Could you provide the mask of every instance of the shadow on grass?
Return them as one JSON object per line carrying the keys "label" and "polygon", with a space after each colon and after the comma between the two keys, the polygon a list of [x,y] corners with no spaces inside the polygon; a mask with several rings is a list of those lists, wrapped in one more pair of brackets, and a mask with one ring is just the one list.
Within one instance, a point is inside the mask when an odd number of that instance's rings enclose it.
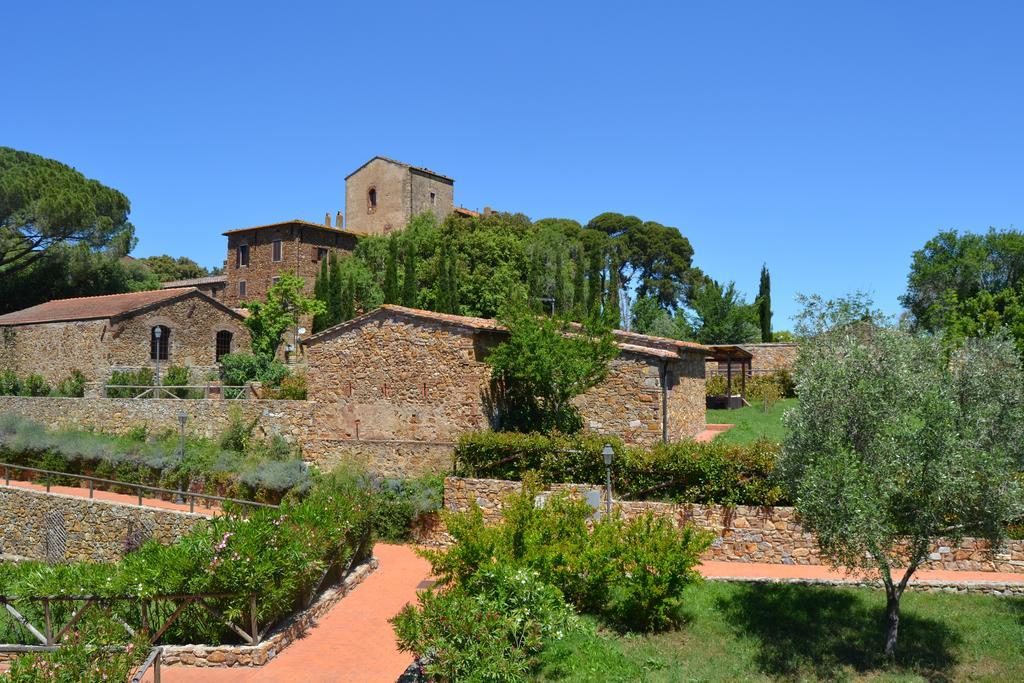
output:
{"label": "shadow on grass", "polygon": [[[779,584],[745,584],[742,589],[717,601],[717,607],[738,635],[756,639],[756,664],[764,674],[785,677],[802,677],[810,675],[820,679],[843,677],[850,669],[862,673],[888,667],[882,655],[885,635],[884,599],[867,591]],[[950,669],[957,663],[953,651],[961,641],[960,636],[939,620],[919,617],[904,609],[901,615],[895,667],[911,670],[931,680],[950,680]]]}

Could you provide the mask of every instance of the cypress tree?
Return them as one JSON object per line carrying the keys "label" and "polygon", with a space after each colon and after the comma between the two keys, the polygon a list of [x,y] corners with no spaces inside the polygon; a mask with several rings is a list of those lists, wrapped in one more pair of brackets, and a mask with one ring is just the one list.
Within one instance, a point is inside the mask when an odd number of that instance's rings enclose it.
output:
{"label": "cypress tree", "polygon": [[762,342],[771,342],[773,337],[772,328],[771,294],[770,275],[765,263],[761,270],[759,291],[758,298],[758,309],[761,332],[761,338]]}
{"label": "cypress tree", "polygon": [[415,308],[417,304],[417,296],[418,284],[417,279],[416,246],[410,238],[404,253],[404,276],[402,286],[402,304],[407,307]]}
{"label": "cypress tree", "polygon": [[336,253],[332,252],[330,256],[330,271],[328,297],[327,301],[328,305],[327,318],[325,327],[329,327],[337,324],[341,322],[342,300],[342,278],[340,265]]}
{"label": "cypress tree", "polygon": [[588,289],[586,307],[587,314],[592,316],[600,314],[602,302],[603,286],[602,262],[601,255],[595,248],[589,259],[588,278]]}
{"label": "cypress tree", "polygon": [[605,316],[608,321],[615,328],[619,328],[621,324],[620,287],[619,271],[618,266],[615,262],[611,262],[609,268],[608,284],[605,301]]}
{"label": "cypress tree", "polygon": [[438,259],[437,272],[435,283],[435,308],[438,312],[447,313],[451,312],[449,302],[449,286],[448,249],[446,244],[442,244],[440,248]]}
{"label": "cypress tree", "polygon": [[399,255],[399,244],[394,234],[389,239],[383,287],[384,301],[385,304],[398,304],[400,295],[398,281],[397,262]]}
{"label": "cypress tree", "polygon": [[[321,267],[314,286],[314,298],[319,301],[329,305],[330,278],[329,259],[324,258],[321,262]],[[326,322],[329,314],[325,311],[324,313],[316,314],[313,319],[312,328],[313,333],[317,333],[327,327]]]}
{"label": "cypress tree", "polygon": [[574,271],[573,276],[573,299],[572,304],[575,318],[581,320],[586,317],[585,296],[584,263],[584,253],[581,244],[576,247],[576,257],[573,264]]}
{"label": "cypress tree", "polygon": [[356,290],[354,273],[350,272],[347,282],[342,292],[341,301],[340,318],[339,322],[343,322],[352,319],[355,315],[355,306]]}
{"label": "cypress tree", "polygon": [[568,293],[566,287],[566,278],[564,258],[561,248],[556,253],[555,261],[554,288],[555,310],[562,315],[568,311]]}
{"label": "cypress tree", "polygon": [[460,307],[458,264],[457,254],[452,253],[448,261],[449,262],[448,291],[448,299],[451,313],[459,315]]}
{"label": "cypress tree", "polygon": [[544,278],[546,267],[544,260],[539,248],[534,249],[529,268],[528,279],[528,294],[531,307],[541,312],[545,312],[546,308],[542,300],[544,296]]}

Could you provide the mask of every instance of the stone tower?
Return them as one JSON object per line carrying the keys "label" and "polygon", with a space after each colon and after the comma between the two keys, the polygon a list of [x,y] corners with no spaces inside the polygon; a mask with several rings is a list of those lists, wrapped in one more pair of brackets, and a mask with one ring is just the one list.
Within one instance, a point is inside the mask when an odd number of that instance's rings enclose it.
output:
{"label": "stone tower", "polygon": [[376,155],[345,178],[346,189],[345,229],[359,233],[383,235],[404,228],[411,217],[425,211],[432,211],[440,221],[454,211],[453,179],[424,168],[417,167]]}

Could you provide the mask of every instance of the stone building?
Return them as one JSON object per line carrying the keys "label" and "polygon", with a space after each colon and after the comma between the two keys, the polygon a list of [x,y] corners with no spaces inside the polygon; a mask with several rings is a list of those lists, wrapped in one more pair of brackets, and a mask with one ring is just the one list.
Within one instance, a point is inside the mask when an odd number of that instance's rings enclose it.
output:
{"label": "stone building", "polygon": [[[158,361],[163,368],[173,365],[192,368],[195,379],[215,369],[218,358],[225,353],[249,349],[250,337],[241,315],[195,288],[175,288],[123,294],[56,300],[0,316],[0,369],[11,369],[21,377],[34,373],[42,375],[52,383],[66,378],[73,369],[81,370],[89,381],[106,381],[113,370],[156,366]],[[158,327],[161,333],[158,340],[155,331]]]}
{"label": "stone building", "polygon": [[[454,441],[461,432],[495,426],[500,418],[500,407],[485,360],[488,350],[501,341],[507,332],[494,320],[444,314],[388,305],[305,339],[309,396],[321,409],[321,439],[399,439],[415,441]],[[631,444],[690,438],[705,428],[704,365],[706,346],[617,331],[620,354],[612,363],[608,379],[576,399],[588,430],[618,436]]]}
{"label": "stone building", "polygon": [[[798,342],[776,342],[774,343],[758,343],[734,345],[712,345],[711,349],[720,348],[730,348],[734,346],[750,354],[751,358],[746,365],[747,375],[768,375],[780,370],[786,370],[792,373],[794,369],[799,348]],[[709,360],[707,366],[707,375],[726,374],[726,363]],[[734,374],[738,371],[738,365],[733,367]]]}
{"label": "stone building", "polygon": [[346,192],[346,229],[379,236],[404,228],[412,217],[426,211],[432,211],[440,221],[454,211],[454,180],[427,169],[413,166],[377,155],[347,176],[345,180]]}
{"label": "stone building", "polygon": [[273,283],[284,273],[291,272],[304,279],[307,294],[312,294],[321,263],[334,250],[340,255],[351,253],[360,235],[350,230],[344,230],[323,225],[296,219],[278,223],[230,230],[224,233],[227,238],[227,257],[225,263],[225,287],[223,300],[228,306],[237,307],[247,301],[262,301]]}
{"label": "stone building", "polygon": [[225,300],[227,285],[227,275],[215,275],[203,277],[163,282],[162,289],[176,289],[193,287],[214,299],[221,301]]}

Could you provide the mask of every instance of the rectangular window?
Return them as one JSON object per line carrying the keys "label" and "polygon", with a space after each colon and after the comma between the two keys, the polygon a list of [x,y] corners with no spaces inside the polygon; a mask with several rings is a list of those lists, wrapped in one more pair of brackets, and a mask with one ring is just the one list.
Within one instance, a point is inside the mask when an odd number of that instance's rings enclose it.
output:
{"label": "rectangular window", "polygon": [[238,294],[239,298],[244,298],[246,295],[246,281],[238,281]]}
{"label": "rectangular window", "polygon": [[431,205],[436,205],[436,196],[434,192],[430,192],[430,199]]}
{"label": "rectangular window", "polygon": [[272,243],[272,260],[275,262],[280,262],[282,259],[282,240],[274,240]]}
{"label": "rectangular window", "polygon": [[241,244],[237,246],[236,257],[236,267],[249,266],[249,245],[245,244]]}
{"label": "rectangular window", "polygon": [[272,285],[276,285],[278,282],[280,278],[281,277],[272,277]]}
{"label": "rectangular window", "polygon": [[321,261],[327,258],[329,253],[327,248],[323,247],[316,247],[316,260]]}

